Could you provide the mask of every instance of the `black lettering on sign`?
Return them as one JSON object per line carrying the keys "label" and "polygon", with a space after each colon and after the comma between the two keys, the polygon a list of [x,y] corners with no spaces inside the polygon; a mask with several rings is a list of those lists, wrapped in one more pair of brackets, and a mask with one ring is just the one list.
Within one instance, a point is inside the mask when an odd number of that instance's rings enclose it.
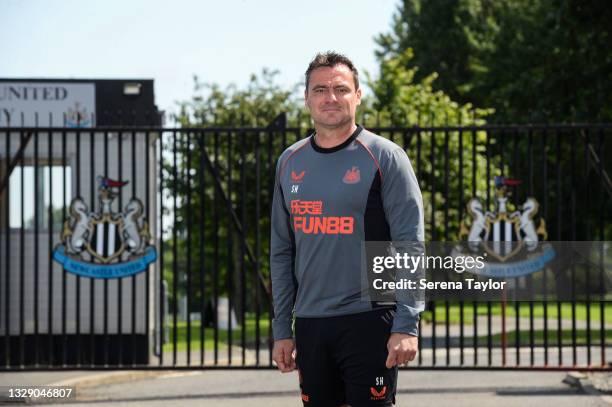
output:
{"label": "black lettering on sign", "polygon": [[6,119],[6,125],[10,124],[12,112],[8,109],[7,108],[3,108],[4,109],[1,109],[2,113],[0,116],[0,121],[1,123],[2,119]]}
{"label": "black lettering on sign", "polygon": [[68,93],[66,88],[62,87],[57,87],[56,90],[56,100],[62,100],[66,99]]}

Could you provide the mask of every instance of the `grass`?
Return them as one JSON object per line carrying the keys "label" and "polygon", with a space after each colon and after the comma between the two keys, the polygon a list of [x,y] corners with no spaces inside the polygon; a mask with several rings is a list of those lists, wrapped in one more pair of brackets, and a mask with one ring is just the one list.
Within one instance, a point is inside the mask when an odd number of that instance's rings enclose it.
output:
{"label": "grass", "polygon": [[[591,344],[596,345],[600,344],[600,332],[599,328],[600,314],[599,303],[592,303],[591,308],[591,321],[593,325],[590,331]],[[256,324],[255,315],[247,314],[246,321],[245,342],[247,346],[254,346],[256,339]],[[187,323],[180,320],[177,324],[177,351],[187,351]],[[198,352],[200,348],[200,321],[192,321],[191,326],[191,336],[190,347],[192,352]],[[214,329],[210,327],[205,327],[204,348],[206,352],[214,350]],[[267,315],[260,315],[260,341],[268,340],[269,322]],[[217,349],[222,352],[228,349],[228,331],[219,328]],[[451,324],[459,324],[459,305],[452,302],[449,306],[449,320]],[[464,308],[464,325],[472,325],[473,311],[472,303],[465,303]],[[232,328],[232,346],[241,346],[242,326]],[[558,331],[551,325],[547,335],[548,345],[553,347],[557,345]],[[576,307],[576,320],[586,321],[587,306],[583,303],[578,303]],[[436,303],[436,323],[445,323],[445,308],[443,303]],[[164,353],[173,352],[173,323],[169,320],[169,340],[164,346]],[[578,346],[586,345],[587,339],[587,333],[585,329],[576,329],[576,342]],[[572,346],[572,330],[567,328],[562,331],[562,346]],[[533,330],[534,345],[539,346],[544,345],[544,330]],[[530,332],[526,330],[520,330],[520,346],[530,346]],[[561,314],[563,319],[571,319],[571,303],[562,303]],[[515,347],[516,331],[507,331],[506,342],[508,347]],[[604,313],[606,323],[612,322],[612,303],[606,303]],[[534,317],[539,318],[543,317],[544,309],[543,304],[534,304]],[[557,318],[557,304],[548,304],[548,318]],[[529,304],[520,304],[519,316],[529,318]],[[477,308],[477,315],[487,315],[487,308],[486,303],[480,303]],[[491,336],[493,346],[501,346],[501,334],[497,333]],[[501,304],[495,303],[491,305],[492,315],[501,315]],[[606,329],[604,338],[607,345],[612,345],[612,330]],[[506,315],[512,317],[516,314],[514,304],[506,305]],[[482,346],[487,344],[487,336],[478,336],[478,344]],[[431,321],[431,311],[426,311],[421,314],[424,320]],[[470,346],[472,338],[466,337],[465,346]],[[262,343],[261,350],[265,347]]]}
{"label": "grass", "polygon": [[[601,320],[600,303],[596,302],[587,307],[586,303],[577,303],[575,313],[577,321],[587,321],[587,309],[590,308],[590,321],[597,324]],[[449,324],[460,324],[460,308],[458,303],[449,303]],[[437,301],[435,309],[436,323],[446,323],[446,309],[444,303]],[[465,302],[464,307],[464,325],[472,325],[474,316],[474,308],[472,303]],[[561,319],[572,319],[572,304],[565,302],[561,304]],[[604,305],[604,321],[607,323],[612,323],[612,302],[606,302]],[[541,303],[534,303],[533,310],[533,316],[536,318],[543,318],[545,306]],[[547,306],[548,318],[556,319],[558,315],[557,303],[549,303]],[[519,303],[519,316],[529,318],[530,314],[530,308],[528,303]],[[502,312],[502,305],[494,302],[491,306],[491,315],[497,316],[501,316]],[[477,315],[487,316],[487,303],[479,303],[476,309]],[[517,312],[513,303],[506,305],[506,317],[515,317]],[[429,310],[424,312],[420,315],[423,321],[432,322],[433,312]]]}
{"label": "grass", "polygon": [[[576,346],[585,346],[587,343],[587,331],[584,329],[576,329]],[[601,342],[600,329],[590,329],[590,340],[591,346],[599,346]],[[535,346],[544,346],[544,330],[533,330],[533,340]],[[548,346],[553,348],[557,346],[558,336],[558,331],[548,330],[547,337]],[[572,346],[572,330],[563,330],[561,337],[562,346]],[[530,346],[530,331],[520,331],[519,338],[519,346]],[[517,335],[515,331],[508,331],[506,337],[506,347],[514,347]],[[605,345],[612,345],[612,330],[606,328],[604,339]],[[501,333],[491,335],[493,346],[501,346]],[[478,336],[478,345],[487,345],[487,336]]]}
{"label": "grass", "polygon": [[[187,337],[188,330],[187,322],[183,321],[179,321],[176,326],[177,334],[177,345],[176,347],[178,351],[186,351],[188,346]],[[256,341],[256,320],[254,315],[247,315],[246,320],[245,345],[254,345]],[[199,351],[200,347],[200,329],[201,325],[200,321],[191,321],[191,328],[190,347],[191,351]],[[215,349],[214,331],[214,327],[205,327],[204,332],[204,347],[205,351],[210,351]],[[164,352],[172,352],[174,348],[174,325],[170,319],[167,325],[169,329],[169,341],[165,343],[163,348]],[[218,350],[226,350],[229,342],[228,330],[218,329]],[[232,326],[231,334],[233,346],[241,346],[242,342],[242,326]],[[260,316],[259,324],[260,334],[260,341],[268,337],[269,321],[267,316]]]}

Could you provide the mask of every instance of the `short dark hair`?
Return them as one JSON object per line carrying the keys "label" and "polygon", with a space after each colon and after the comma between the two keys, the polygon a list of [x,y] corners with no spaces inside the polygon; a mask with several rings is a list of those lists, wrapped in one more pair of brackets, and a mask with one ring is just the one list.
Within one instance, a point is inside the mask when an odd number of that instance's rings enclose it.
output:
{"label": "short dark hair", "polygon": [[334,67],[341,64],[347,66],[353,74],[355,89],[359,89],[358,71],[350,59],[344,55],[333,51],[329,51],[317,54],[310,63],[305,73],[306,80],[305,83],[307,92],[308,90],[310,75],[314,70],[323,67]]}

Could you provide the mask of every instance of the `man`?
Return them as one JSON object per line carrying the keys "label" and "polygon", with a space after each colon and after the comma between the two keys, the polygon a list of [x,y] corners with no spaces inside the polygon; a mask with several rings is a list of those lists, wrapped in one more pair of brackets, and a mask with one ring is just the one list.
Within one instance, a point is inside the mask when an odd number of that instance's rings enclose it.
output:
{"label": "man", "polygon": [[[306,71],[305,102],[314,123],[315,133],[286,149],[278,160],[272,210],[271,243],[271,272],[275,317],[273,323],[274,342],[273,359],[282,373],[298,369],[304,406],[390,406],[395,403],[397,367],[414,359],[418,346],[418,320],[424,304],[411,303],[383,304],[362,299],[361,255],[362,241],[424,241],[422,197],[412,167],[404,150],[390,141],[365,130],[355,122],[356,109],[361,101],[358,73],[352,62],[343,55],[328,52],[316,55]],[[292,312],[295,311],[295,343],[292,330]]]}

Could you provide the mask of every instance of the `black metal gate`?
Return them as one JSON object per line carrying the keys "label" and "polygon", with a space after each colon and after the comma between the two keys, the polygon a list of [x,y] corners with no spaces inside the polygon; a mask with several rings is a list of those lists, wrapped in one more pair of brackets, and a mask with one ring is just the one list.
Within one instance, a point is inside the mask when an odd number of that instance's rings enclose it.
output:
{"label": "black metal gate", "polygon": [[[305,128],[287,128],[282,117],[268,127],[224,127],[168,129],[131,127],[86,129],[0,128],[0,193],[0,369],[213,368],[271,368],[271,306],[269,276],[269,216],[276,160],[286,146],[310,134]],[[488,208],[493,204],[493,176],[520,178],[524,183],[512,187],[512,198],[518,203],[533,195],[540,203],[540,213],[547,223],[549,240],[611,240],[612,189],[609,150],[612,125],[575,125],[569,126],[513,126],[370,128],[406,148],[419,179],[426,207],[427,240],[457,241],[466,201],[479,196]],[[470,369],[609,369],[612,322],[611,298],[596,290],[587,302],[527,302],[521,303],[431,302],[423,314],[417,368]],[[123,278],[93,278],[70,272],[54,258],[56,249],[69,237],[98,235],[100,239],[111,239],[106,231],[114,221],[125,232],[134,197],[142,202],[138,231],[146,230],[157,257],[142,271]],[[77,196],[87,206],[85,212],[94,222],[89,235],[78,235],[76,225],[78,204],[70,205]],[[88,239],[93,264],[102,261]],[[132,246],[125,233],[121,238],[126,249]],[[106,215],[106,229],[97,226]]]}

